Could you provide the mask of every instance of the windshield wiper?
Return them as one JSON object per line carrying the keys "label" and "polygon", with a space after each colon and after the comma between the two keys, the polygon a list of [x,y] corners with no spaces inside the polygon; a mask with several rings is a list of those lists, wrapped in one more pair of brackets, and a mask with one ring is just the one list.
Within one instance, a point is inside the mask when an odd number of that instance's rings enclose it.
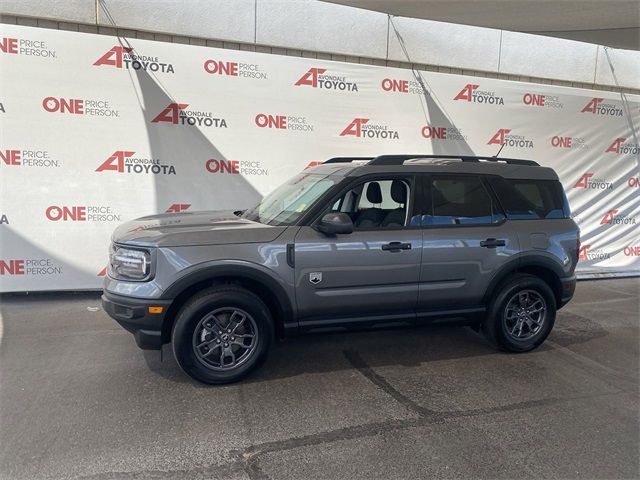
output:
{"label": "windshield wiper", "polygon": [[237,210],[233,212],[233,214],[239,217],[243,215],[246,211],[246,208],[245,210]]}

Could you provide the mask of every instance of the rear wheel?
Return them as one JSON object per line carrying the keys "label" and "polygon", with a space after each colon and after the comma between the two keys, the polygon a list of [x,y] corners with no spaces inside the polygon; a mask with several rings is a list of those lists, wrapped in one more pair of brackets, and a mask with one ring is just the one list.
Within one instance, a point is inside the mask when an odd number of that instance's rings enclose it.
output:
{"label": "rear wheel", "polygon": [[222,286],[208,289],[196,295],[186,303],[177,316],[172,335],[173,350],[176,359],[183,371],[198,381],[210,384],[230,383],[239,380],[255,368],[266,358],[273,335],[273,324],[269,310],[263,302],[253,293],[240,287]]}
{"label": "rear wheel", "polygon": [[488,340],[497,347],[510,352],[523,352],[533,350],[543,343],[551,331],[555,322],[556,312],[556,301],[553,292],[547,283],[538,277],[527,274],[517,274],[508,278],[497,290],[490,304],[487,317],[482,326],[483,333]]}

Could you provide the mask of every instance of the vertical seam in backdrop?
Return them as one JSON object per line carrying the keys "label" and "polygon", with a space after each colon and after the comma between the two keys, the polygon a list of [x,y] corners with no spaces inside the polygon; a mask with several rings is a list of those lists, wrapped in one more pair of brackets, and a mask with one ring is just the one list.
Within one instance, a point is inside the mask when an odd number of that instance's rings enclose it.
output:
{"label": "vertical seam in backdrop", "polygon": [[503,30],[500,30],[499,49],[498,62],[497,69],[497,73],[502,73],[500,72],[501,64],[501,59],[503,40]]}

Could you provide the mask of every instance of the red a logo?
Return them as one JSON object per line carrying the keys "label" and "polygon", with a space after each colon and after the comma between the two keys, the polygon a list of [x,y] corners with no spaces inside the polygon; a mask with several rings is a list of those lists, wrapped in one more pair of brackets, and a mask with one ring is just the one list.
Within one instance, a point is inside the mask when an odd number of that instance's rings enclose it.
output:
{"label": "red a logo", "polygon": [[601,98],[593,98],[590,102],[589,101],[581,111],[581,113],[594,113],[595,115],[598,105],[605,99]]}
{"label": "red a logo", "polygon": [[368,123],[369,119],[361,118],[355,118],[342,132],[339,136],[346,136],[351,135],[359,137],[361,136],[361,129],[362,125]]}
{"label": "red a logo", "polygon": [[619,153],[621,144],[627,139],[623,138],[617,138],[607,149],[605,152],[610,152]]}
{"label": "red a logo", "polygon": [[579,261],[580,260],[584,260],[584,261],[588,260],[588,251],[590,247],[590,245],[581,245],[578,256]]}
{"label": "red a logo", "polygon": [[477,89],[480,85],[472,84],[467,84],[454,98],[454,100],[465,100],[471,103],[473,95],[473,91]]}
{"label": "red a logo", "polygon": [[293,85],[297,86],[306,85],[314,87],[318,87],[317,86],[318,75],[323,74],[327,70],[322,68],[311,68]]}
{"label": "red a logo", "polygon": [[98,172],[108,170],[116,171],[120,173],[124,172],[124,162],[125,158],[130,157],[136,152],[133,151],[116,151],[95,170]]}
{"label": "red a logo", "polygon": [[152,120],[152,123],[167,122],[177,124],[180,110],[186,109],[189,104],[171,103],[159,114]]}
{"label": "red a logo", "polygon": [[618,211],[617,209],[611,209],[604,215],[600,223],[600,225],[607,224],[612,224],[614,218]]}
{"label": "red a logo", "polygon": [[122,68],[123,53],[129,53],[133,50],[131,48],[119,46],[114,46],[101,57],[92,65],[96,66],[105,65],[114,66],[117,68]]}
{"label": "red a logo", "polygon": [[505,135],[509,134],[511,131],[511,129],[499,129],[493,137],[489,140],[488,145],[496,144],[501,145],[504,143],[505,139]]}
{"label": "red a logo", "polygon": [[164,212],[167,213],[180,213],[187,210],[191,205],[192,204],[173,204]]}
{"label": "red a logo", "polygon": [[588,188],[588,184],[589,180],[594,175],[592,172],[588,172],[584,174],[583,174],[578,181],[574,186],[574,188]]}

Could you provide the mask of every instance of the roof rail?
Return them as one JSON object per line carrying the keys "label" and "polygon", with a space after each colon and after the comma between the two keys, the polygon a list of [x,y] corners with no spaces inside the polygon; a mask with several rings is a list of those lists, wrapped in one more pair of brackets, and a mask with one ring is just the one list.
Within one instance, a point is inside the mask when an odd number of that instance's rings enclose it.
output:
{"label": "roof rail", "polygon": [[357,161],[368,160],[372,160],[375,158],[373,157],[335,157],[327,160],[322,163],[328,164],[331,163],[341,163]]}
{"label": "roof rail", "polygon": [[373,158],[367,165],[402,165],[406,160],[433,159],[458,159],[464,162],[477,162],[481,161],[502,162],[509,164],[532,166],[540,166],[537,162],[529,160],[515,159],[495,157],[464,155],[457,155],[409,154],[403,154],[399,155],[383,155]]}

